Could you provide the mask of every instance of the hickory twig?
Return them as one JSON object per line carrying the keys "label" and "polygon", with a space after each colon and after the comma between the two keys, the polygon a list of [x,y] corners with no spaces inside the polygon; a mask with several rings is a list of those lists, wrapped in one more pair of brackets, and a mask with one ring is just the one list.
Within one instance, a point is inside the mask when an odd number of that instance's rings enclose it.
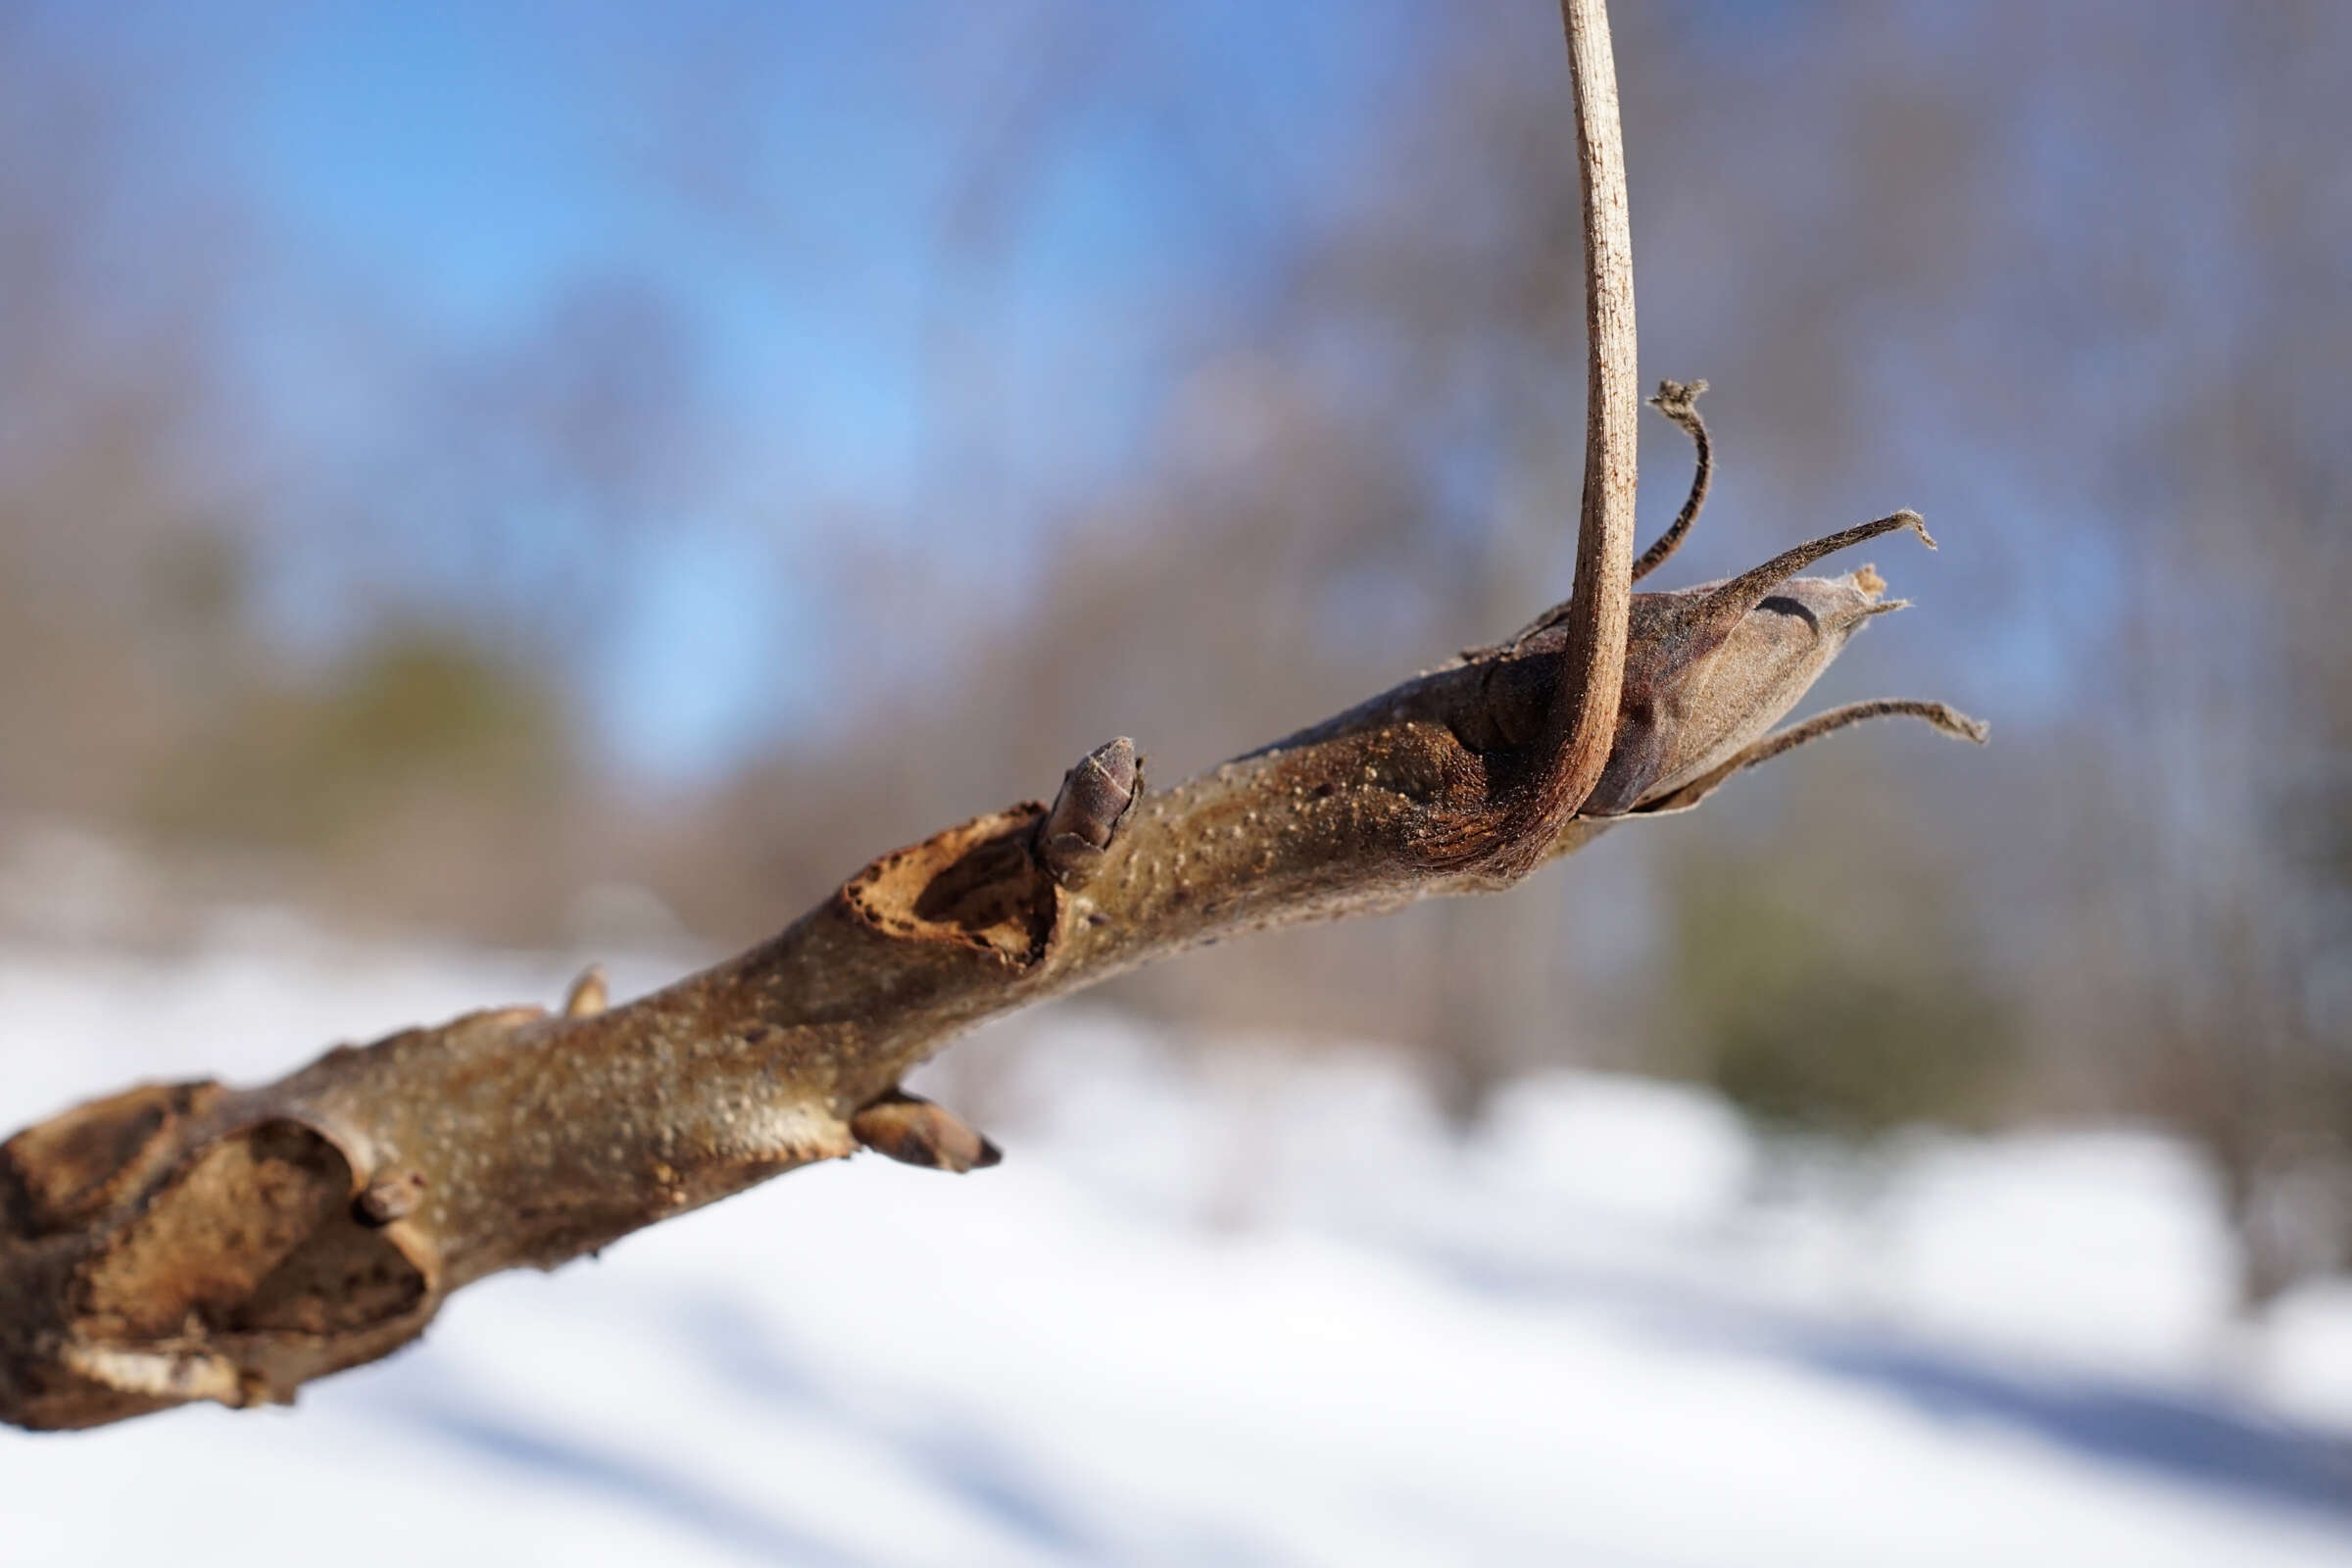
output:
{"label": "hickory twig", "polygon": [[988,813],[875,859],[768,942],[649,996],[612,1007],[600,975],[583,976],[559,1011],[506,1006],[331,1052],[275,1083],[238,1091],[213,1082],[140,1086],[62,1112],[0,1145],[0,1419],[32,1427],[88,1427],[194,1400],[285,1401],[308,1380],[378,1357],[418,1336],[453,1291],[500,1269],[555,1266],[650,1224],[810,1162],[866,1150],[954,1172],[995,1164],[999,1149],[953,1114],[901,1089],[905,1075],[973,1024],[1224,936],[1392,908],[1426,896],[1494,891],[1630,816],[1687,804],[1752,760],[1843,718],[1833,713],[1775,742],[1764,734],[1881,605],[1878,574],[1794,578],[1820,553],[1918,520],[1903,513],[1796,550],[1728,583],[1668,594],[1631,594],[1635,341],[1623,171],[1605,10],[1599,0],[1565,0],[1586,210],[1590,394],[1586,473],[1572,599],[1518,641],[1414,678],[1328,720],[1174,786],[1150,792],[1132,742],[1106,742],[1067,772],[1056,800]]}

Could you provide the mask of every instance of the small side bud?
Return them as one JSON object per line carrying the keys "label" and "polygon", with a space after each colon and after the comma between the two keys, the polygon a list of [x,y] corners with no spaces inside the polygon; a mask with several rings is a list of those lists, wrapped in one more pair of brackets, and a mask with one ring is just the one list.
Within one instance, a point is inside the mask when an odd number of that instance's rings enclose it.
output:
{"label": "small side bud", "polygon": [[1121,736],[1096,749],[1068,771],[1054,804],[1038,830],[1039,854],[1049,873],[1064,887],[1075,887],[1092,872],[1143,794],[1143,764],[1131,739]]}
{"label": "small side bud", "polygon": [[862,1145],[901,1162],[958,1174],[995,1165],[1002,1160],[1002,1150],[959,1118],[935,1103],[895,1089],[858,1111],[850,1122],[852,1135]]}
{"label": "small side bud", "polygon": [[572,983],[566,993],[562,1010],[565,1017],[591,1016],[607,1010],[609,1000],[607,981],[601,965],[590,964]]}
{"label": "small side bud", "polygon": [[362,1223],[374,1227],[388,1225],[413,1213],[420,1203],[426,1185],[425,1179],[420,1173],[411,1171],[395,1173],[377,1178],[354,1201],[354,1214]]}

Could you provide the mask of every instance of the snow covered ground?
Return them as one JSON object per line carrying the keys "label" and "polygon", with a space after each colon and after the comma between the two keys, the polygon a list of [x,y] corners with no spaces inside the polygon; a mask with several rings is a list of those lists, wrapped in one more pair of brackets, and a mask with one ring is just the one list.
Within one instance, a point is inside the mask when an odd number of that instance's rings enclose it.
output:
{"label": "snow covered ground", "polygon": [[[958,1180],[867,1158],[809,1170],[624,1242],[591,1264],[487,1282],[455,1298],[421,1348],[311,1388],[297,1412],[188,1410],[79,1436],[0,1435],[0,1565],[250,1561],[739,1564],[2352,1564],[2352,1282],[2306,1289],[2253,1327],[2228,1321],[2229,1249],[2202,1170],[2175,1145],[2133,1130],[1908,1143],[1868,1185],[1846,1172],[1769,1165],[1722,1104],[1687,1089],[1581,1074],[1524,1084],[1477,1138],[1450,1140],[1392,1061],[1244,1042],[1180,1059],[1116,1018],[1066,1010],[981,1039],[1005,1165]],[[137,1076],[270,1077],[328,1044],[493,1002],[553,998],[568,967],[553,959],[357,950],[265,919],[178,958],[0,950],[0,1132]],[[680,965],[615,965],[624,996]]]}

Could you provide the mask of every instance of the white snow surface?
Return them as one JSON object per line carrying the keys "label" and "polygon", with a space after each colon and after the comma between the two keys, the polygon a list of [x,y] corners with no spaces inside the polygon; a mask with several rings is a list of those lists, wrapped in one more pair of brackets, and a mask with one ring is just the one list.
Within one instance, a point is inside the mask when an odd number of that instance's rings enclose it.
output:
{"label": "white snow surface", "polygon": [[[1913,1564],[2352,1565],[2352,1281],[2307,1287],[2252,1325],[2230,1318],[2230,1249],[2202,1167],[2176,1144],[2132,1128],[1903,1141],[1874,1172],[1768,1158],[1724,1104],[1690,1088],[1565,1072],[1513,1088],[1479,1133],[1448,1134],[1394,1056],[1245,1040],[1176,1054],[1147,1029],[1103,1013],[1062,1009],[1002,1027],[969,1049],[990,1064],[1005,1164],[959,1180],[868,1157],[813,1168],[622,1242],[597,1261],[481,1283],[454,1298],[418,1348],[307,1389],[298,1411],[192,1408],[81,1435],[0,1434],[0,1566],[315,1561],[368,1564],[1584,1564],[1653,1568]],[[558,959],[347,947],[289,922],[257,917],[179,956],[0,949],[0,1129],[141,1077],[272,1077],[334,1041],[561,990]],[[677,962],[613,965],[618,995],[670,978]]]}

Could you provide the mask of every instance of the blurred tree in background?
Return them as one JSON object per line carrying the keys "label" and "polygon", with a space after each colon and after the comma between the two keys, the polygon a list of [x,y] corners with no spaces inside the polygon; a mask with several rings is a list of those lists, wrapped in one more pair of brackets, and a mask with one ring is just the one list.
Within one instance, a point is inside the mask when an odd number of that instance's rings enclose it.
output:
{"label": "blurred tree in background", "polygon": [[1860,1144],[1921,1122],[1983,1126],[2008,1105],[2020,1054],[2010,999],[1980,948],[1983,911],[1972,910],[1949,846],[1921,841],[1919,819],[1902,808],[1894,781],[1847,753],[1809,796],[1762,833],[1700,829],[1676,846],[1662,869],[1665,928],[1655,979],[1656,1061],[1713,1086],[1770,1132],[1808,1135]]}

